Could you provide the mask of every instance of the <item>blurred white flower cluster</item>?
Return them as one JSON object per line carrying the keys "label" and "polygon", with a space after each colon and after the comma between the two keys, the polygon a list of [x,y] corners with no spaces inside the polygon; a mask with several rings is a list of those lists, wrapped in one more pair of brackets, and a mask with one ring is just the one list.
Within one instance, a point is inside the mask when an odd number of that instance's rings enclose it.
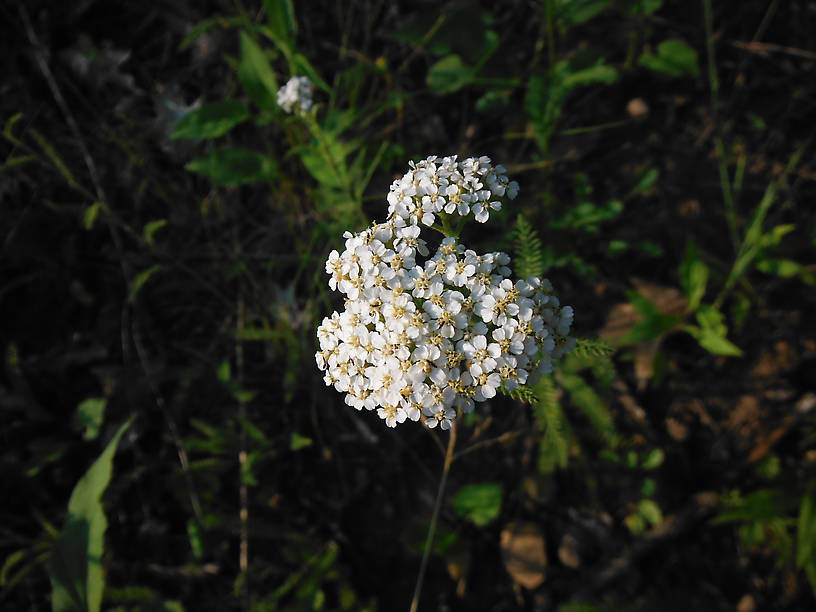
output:
{"label": "blurred white flower cluster", "polygon": [[492,166],[488,157],[466,159],[429,157],[392,184],[389,196],[389,218],[355,235],[347,231],[344,252],[331,251],[326,265],[331,289],[345,293],[345,310],[325,318],[317,330],[320,348],[315,358],[327,384],[346,394],[345,402],[358,409],[376,410],[391,428],[402,422],[423,420],[428,427],[450,428],[459,408],[466,413],[473,410],[475,403],[494,397],[501,386],[508,392],[552,370],[552,362],[573,348],[575,341],[569,335],[574,309],[560,304],[549,282],[535,277],[512,282],[509,255],[497,251],[479,255],[451,237],[445,237],[431,258],[418,224],[432,225],[437,215],[448,221],[448,215],[474,215],[478,222],[487,220],[490,209],[499,210],[502,197],[515,198],[519,185],[508,181],[501,166]]}
{"label": "blurred white flower cluster", "polygon": [[277,102],[287,113],[306,114],[311,108],[313,104],[312,93],[312,85],[310,80],[304,76],[294,76],[283,86],[278,90],[277,97]]}

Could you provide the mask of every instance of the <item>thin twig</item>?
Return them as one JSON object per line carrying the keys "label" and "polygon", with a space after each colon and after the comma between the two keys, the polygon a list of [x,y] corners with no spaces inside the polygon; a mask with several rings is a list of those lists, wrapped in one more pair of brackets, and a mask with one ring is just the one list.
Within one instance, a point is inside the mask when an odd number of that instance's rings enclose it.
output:
{"label": "thin twig", "polygon": [[446,21],[447,15],[443,13],[438,18],[419,43],[406,58],[397,69],[396,73],[402,72],[410,63],[413,59],[424,47],[438,31]]}
{"label": "thin twig", "polygon": [[816,52],[770,43],[752,42],[731,41],[731,45],[737,48],[759,55],[766,56],[770,53],[780,53],[800,57],[811,60],[816,60]]}
{"label": "thin twig", "polygon": [[464,449],[455,455],[454,460],[458,459],[474,451],[491,445],[500,444],[511,441],[525,432],[519,431],[512,431],[510,432],[506,432],[495,438],[480,441]]}
{"label": "thin twig", "polygon": [[[238,393],[238,414],[241,424],[239,436],[239,461],[240,477],[239,498],[240,508],[239,512],[240,532],[239,570],[244,577],[241,589],[241,595],[243,610],[249,611],[248,560],[249,556],[248,515],[248,490],[245,477],[245,472],[247,460],[247,435],[244,423],[246,419],[246,404],[241,393]],[[244,377],[244,357],[242,340],[238,337],[235,342],[235,354],[237,374],[237,381],[240,390]],[[245,325],[245,305],[243,295],[239,288],[237,304],[236,323],[239,334]]]}
{"label": "thin twig", "polygon": [[456,440],[456,422],[451,427],[447,450],[444,461],[443,470],[430,524],[417,580],[410,608],[410,612],[416,612],[418,608],[421,593],[425,574],[433,545],[435,533],[446,485],[447,479],[453,459]]}

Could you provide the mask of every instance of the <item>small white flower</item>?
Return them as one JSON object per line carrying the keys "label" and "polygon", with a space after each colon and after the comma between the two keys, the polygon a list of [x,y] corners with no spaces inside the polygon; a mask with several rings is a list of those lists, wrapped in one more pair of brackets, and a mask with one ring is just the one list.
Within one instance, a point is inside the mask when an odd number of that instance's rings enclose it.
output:
{"label": "small white flower", "polygon": [[295,113],[301,115],[307,114],[313,105],[312,92],[312,85],[310,80],[304,76],[296,76],[289,79],[287,83],[278,90],[277,95],[277,103],[288,113]]}

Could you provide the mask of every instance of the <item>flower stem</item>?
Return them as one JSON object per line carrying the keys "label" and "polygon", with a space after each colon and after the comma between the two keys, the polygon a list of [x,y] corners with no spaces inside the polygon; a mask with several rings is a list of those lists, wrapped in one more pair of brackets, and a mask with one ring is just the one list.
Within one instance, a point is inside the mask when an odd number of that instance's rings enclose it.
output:
{"label": "flower stem", "polygon": [[443,470],[429,528],[416,584],[410,608],[410,612],[417,612],[425,574],[433,545],[433,541],[446,485],[447,478],[454,455],[454,450],[456,439],[456,423],[451,426],[447,450],[445,456]]}

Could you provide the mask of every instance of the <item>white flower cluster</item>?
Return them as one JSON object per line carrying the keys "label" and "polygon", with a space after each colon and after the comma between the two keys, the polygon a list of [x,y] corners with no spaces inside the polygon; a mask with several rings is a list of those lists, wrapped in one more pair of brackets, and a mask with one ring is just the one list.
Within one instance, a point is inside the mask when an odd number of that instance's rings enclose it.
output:
{"label": "white flower cluster", "polygon": [[472,211],[477,222],[484,223],[489,219],[489,209],[501,210],[501,197],[515,198],[518,192],[518,183],[507,179],[504,166],[492,167],[489,157],[469,158],[459,163],[456,156],[439,158],[432,156],[418,163],[410,162],[410,171],[392,183],[388,197],[390,216],[398,216],[411,225],[416,225],[420,222],[430,227],[439,213],[456,214],[465,217]]}
{"label": "white flower cluster", "polygon": [[573,319],[573,308],[560,305],[549,281],[534,277],[512,283],[508,255],[497,251],[480,255],[450,237],[444,238],[432,258],[425,241],[420,236],[419,221],[430,226],[437,215],[474,213],[477,220],[486,221],[489,209],[499,209],[501,197],[515,198],[518,184],[508,181],[501,166],[493,167],[487,157],[465,159],[431,157],[417,164],[390,188],[388,220],[355,234],[346,231],[344,253],[332,251],[326,263],[330,288],[345,294],[345,310],[324,319],[317,331],[320,348],[315,358],[327,384],[346,394],[345,402],[358,409],[376,410],[391,428],[407,420],[423,420],[428,427],[450,428],[458,409],[466,413],[474,410],[474,403],[494,397],[501,385],[508,392],[551,371],[552,361],[572,349],[575,340],[568,335]]}
{"label": "white flower cluster", "polygon": [[311,108],[313,104],[312,93],[312,85],[310,80],[304,76],[294,76],[283,86],[277,91],[277,103],[288,113],[306,114]]}

